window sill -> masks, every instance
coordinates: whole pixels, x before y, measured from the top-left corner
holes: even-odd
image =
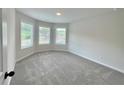
[[[56,44],[54,45],[59,45],[64,46],[68,44]]]
[[[47,44],[39,44],[40,46],[43,45],[52,45],[49,43]]]

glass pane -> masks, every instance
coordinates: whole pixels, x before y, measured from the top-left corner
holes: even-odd
[[[33,43],[33,26],[29,24],[23,23],[22,21],[21,26],[21,49],[32,47]]]
[[[57,28],[56,31],[56,44],[66,44],[66,29],[64,28]]]
[[[49,44],[50,42],[50,28],[43,27],[39,27],[39,44]]]

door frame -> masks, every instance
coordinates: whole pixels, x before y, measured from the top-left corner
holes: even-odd
[[[2,9],[0,7],[0,77],[2,75],[3,71],[3,61],[2,56],[3,58],[2,51]]]
[[[1,29],[0,34],[0,38],[1,48],[1,52],[0,50],[1,54],[0,52],[1,56],[0,54],[1,58],[1,69],[2,67],[1,71],[0,82],[0,84],[3,84],[4,78],[4,74],[7,70],[7,26],[5,26],[5,22],[6,16],[4,16],[2,7],[0,10],[1,13],[0,18],[1,19],[0,22],[1,20],[0,24],[1,28],[0,31]],[[5,27],[6,27],[6,28],[5,29]]]
[[[11,77],[9,77],[6,79],[4,79],[4,75],[6,71],[7,72],[9,73],[9,72],[14,70],[15,64],[15,9],[13,8],[2,8],[2,51],[3,67],[3,73],[1,77],[2,84],[7,85],[9,85],[11,80]]]

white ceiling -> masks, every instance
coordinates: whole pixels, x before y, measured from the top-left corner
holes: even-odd
[[[39,20],[48,22],[57,23],[70,23],[77,20],[81,19],[85,18],[83,19],[90,17],[95,16],[106,13],[113,11],[113,9],[107,8],[109,9],[105,8],[20,8],[16,9],[16,10],[26,15],[36,19]],[[57,12],[61,12],[62,14],[61,16],[57,16],[56,14]]]

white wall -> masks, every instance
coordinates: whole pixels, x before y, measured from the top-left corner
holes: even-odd
[[[57,24],[45,22],[36,20],[23,14],[19,12],[16,12],[16,60],[18,61],[24,58],[25,57],[37,52],[52,50],[62,50],[66,51],[68,49],[67,45],[55,45],[54,41],[55,39],[55,28],[60,27],[62,27],[67,28],[67,35],[68,37],[68,24]],[[21,49],[21,45],[20,34],[20,21],[22,20],[28,22],[32,24],[33,24],[34,28],[34,32],[33,35],[34,33],[33,43],[33,47],[24,49]],[[52,28],[51,29],[51,34],[50,38],[51,42],[50,44],[40,45],[38,44],[39,36],[39,26],[48,27]],[[68,38],[67,39],[68,41]],[[67,43],[68,45],[68,42]]]
[[[110,67],[122,72],[124,72],[124,10],[120,10],[118,11],[114,11],[110,13],[98,16],[91,18],[86,18],[88,19],[78,21],[74,23],[70,24],[69,44],[69,50],[74,53],[85,58],[89,59],[93,61]]]

